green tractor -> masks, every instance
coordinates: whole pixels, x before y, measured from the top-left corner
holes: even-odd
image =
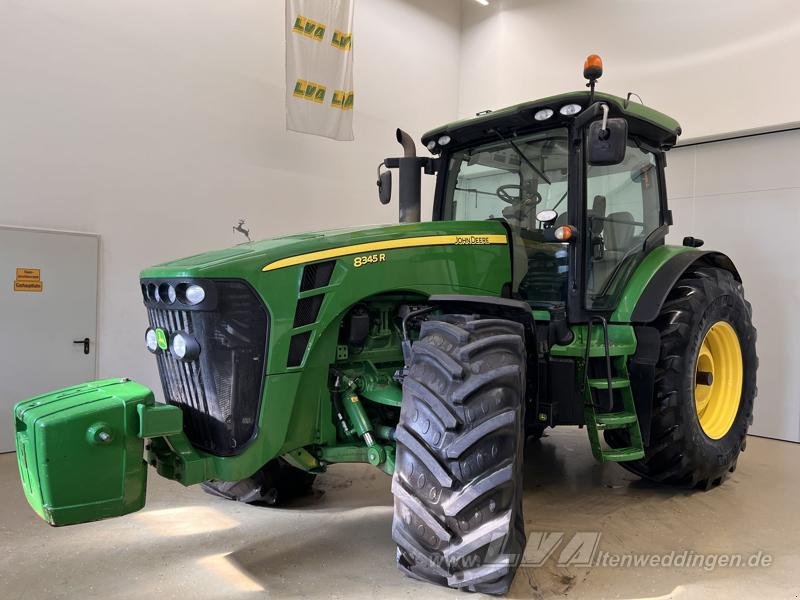
[[[602,66],[591,56],[584,69],[589,89],[528,102],[434,129],[421,138],[431,156],[417,157],[412,138],[398,129],[405,156],[383,160],[378,181],[380,201],[390,202],[393,168],[399,169],[399,224],[300,234],[241,245],[147,268],[140,277],[149,323],[145,343],[158,365],[165,403],[156,403],[152,390],[124,378],[92,382],[23,401],[14,408],[22,483],[32,508],[52,525],[74,524],[131,513],[144,505],[148,463],[162,476],[237,501],[276,504],[308,489],[317,474],[338,463],[369,463],[390,475],[395,502],[392,530],[399,568],[411,577],[450,587],[495,594],[507,592],[526,545],[521,502],[523,446],[550,426],[584,426],[596,460],[614,462],[644,478],[667,485],[708,488],[721,483],[736,466],[752,416],[756,387],[756,335],[738,271],[726,254],[698,249],[703,241],[685,237],[682,247],[664,244],[672,220],[665,187],[666,154],[681,132],[678,122],[646,106],[593,90]],[[420,222],[420,184],[423,173],[437,177],[432,221]]]

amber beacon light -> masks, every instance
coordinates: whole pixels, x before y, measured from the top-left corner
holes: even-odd
[[[600,56],[596,54],[590,54],[586,59],[584,63],[583,72],[585,78],[591,81],[598,79],[602,76],[603,68],[602,60]]]

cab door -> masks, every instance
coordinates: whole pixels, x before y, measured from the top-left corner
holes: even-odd
[[[662,192],[657,155],[637,145],[635,141],[629,140],[623,162],[609,166],[586,166],[585,216],[586,229],[584,306],[588,311],[610,311],[615,308],[624,287],[634,270],[645,254],[645,241],[650,247],[652,242],[663,243],[663,235],[656,231],[663,225]]]

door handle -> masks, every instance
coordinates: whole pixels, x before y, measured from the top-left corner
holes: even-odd
[[[90,338],[87,337],[81,340],[74,340],[73,343],[76,344],[82,344],[83,346],[83,353],[87,355],[90,353]]]

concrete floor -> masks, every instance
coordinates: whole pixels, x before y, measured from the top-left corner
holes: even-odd
[[[29,600],[65,598],[190,598],[195,599],[285,597],[465,598],[458,593],[407,579],[395,570],[390,528],[392,515],[389,479],[373,468],[360,465],[338,466],[318,479],[319,494],[289,509],[273,509],[234,504],[151,475],[147,507],[141,512],[118,519],[58,529],[47,526],[28,507],[20,490],[14,454],[0,455],[0,575],[0,598]],[[563,428],[527,449],[525,511],[527,532],[564,532],[563,541],[543,566],[520,568],[510,594],[511,598],[679,598],[734,597],[797,598],[800,591],[800,521],[796,504],[800,495],[800,445],[751,437],[738,469],[722,487],[704,493],[672,490],[645,485],[616,465],[599,465],[592,460],[584,431]],[[576,532],[600,532],[597,552],[625,554],[716,553],[770,556],[771,566],[705,569],[701,567],[666,567],[558,566],[557,557]]]

